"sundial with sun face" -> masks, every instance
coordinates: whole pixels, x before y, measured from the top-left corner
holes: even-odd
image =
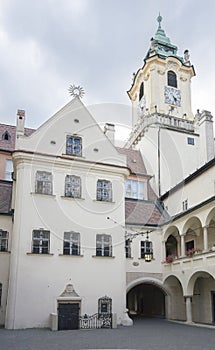
[[[82,98],[84,95],[84,89],[79,85],[80,86],[70,85],[69,89],[68,90],[71,96],[74,97]]]

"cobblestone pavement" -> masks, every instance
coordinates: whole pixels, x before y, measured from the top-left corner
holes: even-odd
[[[10,330],[0,329],[0,350],[59,350],[102,349],[116,349],[171,350],[215,350],[215,328],[209,328],[193,326],[170,322],[158,319],[136,319],[133,327],[120,327],[116,329],[80,330],[52,332],[46,329]]]

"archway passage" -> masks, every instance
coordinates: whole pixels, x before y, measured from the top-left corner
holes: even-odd
[[[160,288],[153,284],[147,283],[142,283],[132,288],[127,294],[127,307],[129,311],[130,316],[154,317],[158,317],[165,318],[165,295],[164,291]]]

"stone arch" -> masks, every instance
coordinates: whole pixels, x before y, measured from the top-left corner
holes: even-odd
[[[168,307],[168,318],[174,320],[186,321],[186,307],[184,297],[184,288],[180,279],[174,275],[169,275],[164,281],[164,283],[165,287],[169,290]]]
[[[199,248],[203,250],[204,245],[203,242],[203,229],[201,220],[196,216],[192,216],[194,217],[189,218],[184,225],[183,230],[184,231],[182,231],[185,236],[185,250],[187,251],[195,247],[195,248]]]
[[[188,282],[187,289],[187,295],[192,296],[192,319],[194,322],[209,323],[213,323],[215,320],[215,280],[213,275],[207,271],[201,270],[193,273]]]
[[[208,248],[214,250],[215,250],[215,208],[213,208],[209,213],[206,219],[206,223],[208,239]]]
[[[170,255],[179,256],[180,256],[180,236],[178,228],[175,226],[170,226],[166,231],[164,235],[165,243],[165,247],[166,257]]]
[[[164,287],[162,282],[160,280],[153,278],[143,277],[135,280],[129,283],[127,287],[127,307],[129,311],[129,315],[132,317],[137,316],[158,317],[162,317],[162,318],[166,317],[166,298],[168,295],[168,290]]]

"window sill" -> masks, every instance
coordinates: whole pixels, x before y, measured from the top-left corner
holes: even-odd
[[[116,257],[114,256],[104,256],[92,255],[93,258],[100,258],[105,259],[103,258],[113,259]]]
[[[53,253],[44,253],[46,254],[42,253],[34,253],[28,252],[25,254],[32,256],[41,256],[50,257],[54,255]]]
[[[9,251],[0,251],[0,254],[11,254],[11,252]]]
[[[41,196],[54,198],[57,196],[52,194],[47,194],[34,192],[30,192],[31,195]]]
[[[100,200],[95,199],[92,201],[99,203],[104,203],[111,204],[115,204],[115,202],[114,201],[110,201]]]
[[[145,261],[145,260],[144,256],[143,258],[138,258],[138,260],[142,260]],[[152,259],[150,260],[155,260],[152,256]]]
[[[131,257],[126,257],[126,259],[130,259],[131,260],[135,258]]]
[[[85,198],[77,197],[71,197],[65,196],[61,196],[62,199],[70,200],[74,200],[72,201],[77,200],[85,200]]]
[[[87,158],[82,155],[68,154],[64,153],[63,152],[62,157],[73,159],[73,158],[78,159],[83,159]]]
[[[59,256],[64,257],[70,257],[75,258],[84,257],[84,255],[80,255],[68,254],[59,254]]]

